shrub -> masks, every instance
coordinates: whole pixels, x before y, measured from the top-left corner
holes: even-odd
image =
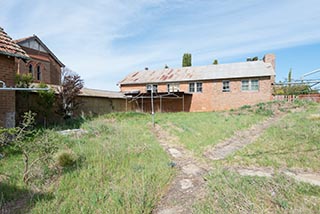
[[[78,158],[78,157],[72,150],[68,149],[66,150],[60,151],[57,155],[57,162],[58,166],[63,167],[68,167],[72,166],[77,162]]]

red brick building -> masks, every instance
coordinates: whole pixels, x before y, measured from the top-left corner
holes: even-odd
[[[158,70],[146,70],[134,72],[130,74],[119,83],[120,90],[126,94],[130,103],[134,103],[139,110],[146,111],[150,111],[150,106],[151,88],[154,92],[155,104],[156,111],[208,111],[225,110],[272,100],[272,86],[275,80],[275,56],[272,54],[266,54],[262,60],[227,64],[223,64],[193,67],[186,67],[174,69],[169,68]]]
[[[38,83],[41,82],[48,84],[59,85],[61,84],[61,71],[64,65],[45,44],[35,35],[29,37],[16,40],[14,41],[32,58],[27,62],[18,59],[17,62],[18,66],[17,73],[24,74],[32,74],[34,82]]]
[[[5,87],[13,87],[14,85],[15,76],[17,71],[17,65],[15,60],[25,61],[29,59],[29,57],[23,49],[12,40],[7,34],[4,29],[0,27],[0,127],[14,127],[15,123],[15,112],[16,108],[15,101],[15,91],[10,91],[9,89],[5,89]]]

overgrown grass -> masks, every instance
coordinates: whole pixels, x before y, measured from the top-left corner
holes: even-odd
[[[171,134],[175,135],[179,138],[179,142],[185,146],[188,149],[200,156],[208,146],[213,146],[224,139],[232,136],[236,131],[248,128],[252,125],[267,118],[270,115],[266,114],[254,113],[239,110],[236,112],[217,112],[195,113],[169,113],[156,115],[156,122],[160,125],[171,132]],[[248,109],[247,107],[243,109]]]
[[[164,188],[168,183],[175,171],[167,164],[171,161],[159,145],[149,128],[148,119],[148,115],[117,114],[105,116],[82,124],[82,128],[89,132],[79,139],[68,136],[60,136],[61,144],[62,149],[66,147],[70,148],[80,157],[81,161],[78,161],[75,166],[64,169],[62,174],[58,181],[49,188],[47,192],[52,193],[52,197],[48,200],[34,199],[30,212],[33,213],[150,213],[158,200]],[[24,186],[20,181],[20,167],[15,167],[15,164],[22,164],[19,156],[14,155],[4,160],[0,168],[1,172],[6,170],[11,177],[3,182],[16,186]],[[3,197],[7,201],[14,198],[8,194]]]
[[[194,213],[318,213],[320,209],[320,187],[301,183],[297,183],[293,180],[281,175],[277,175],[273,178],[269,178],[242,176],[236,173],[220,169],[217,169],[207,177],[209,184],[207,197],[202,201],[198,203],[194,206]]]
[[[89,120],[81,120],[75,127],[85,129],[88,133],[81,136],[62,136],[51,130],[44,130],[44,133],[49,132],[53,142],[58,145],[61,151],[73,151],[76,156],[74,163],[62,169],[56,182],[43,182],[45,192],[36,195],[29,205],[28,213],[150,213],[175,172],[170,165],[170,159],[160,146],[151,130],[151,119],[150,115],[138,113],[115,113]],[[233,156],[224,161],[220,161],[213,164],[215,169],[206,178],[208,182],[208,195],[205,199],[194,206],[194,213],[316,213],[320,208],[320,188],[303,183],[297,183],[289,178],[282,175],[277,175],[273,178],[248,177],[224,170],[221,165],[271,166],[277,168],[297,168],[319,170],[320,109],[319,105],[309,105],[306,112],[292,113],[273,127],[269,128],[261,138],[254,143],[239,151]],[[156,123],[168,130],[171,134],[176,136],[180,143],[197,155],[201,155],[208,146],[212,146],[224,139],[232,136],[236,131],[247,128],[273,115],[274,105],[279,105],[278,111],[286,111],[282,104],[273,102],[254,106],[245,106],[239,109],[227,112],[193,113],[170,113],[156,114]],[[13,150],[8,150],[0,161],[0,204],[17,199],[22,196],[33,192],[22,181],[23,165],[21,155]],[[295,107],[305,105],[304,103],[295,103]]]
[[[315,116],[320,114],[320,105],[309,105],[304,112],[300,112],[290,113],[283,119],[273,126],[267,129],[263,135],[254,143],[237,152],[232,156],[227,159],[226,163],[233,165],[243,165],[247,166],[251,165],[260,166],[269,166],[277,168],[298,168],[307,169],[315,171],[320,171],[320,120]]]

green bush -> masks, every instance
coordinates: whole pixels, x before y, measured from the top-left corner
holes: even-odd
[[[68,149],[69,150],[64,150],[59,152],[57,155],[57,165],[61,167],[68,167],[72,166],[77,162],[78,158],[78,157],[72,150]]]

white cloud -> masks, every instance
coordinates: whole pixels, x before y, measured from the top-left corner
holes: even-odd
[[[236,2],[231,0],[222,1],[142,0],[131,0],[51,1],[30,0],[26,5],[24,1],[10,1],[0,0],[0,22],[10,35],[16,38],[37,34],[67,66],[78,72],[84,78],[87,87],[117,90],[116,83],[122,79],[127,74],[137,69],[142,69],[146,66],[153,68],[161,68],[165,63],[173,67],[180,66],[182,54],[186,52],[192,52],[195,65],[200,64],[211,63],[214,58],[220,59],[240,56],[244,58],[252,53],[272,50],[320,41],[320,29],[317,25],[320,21],[320,4],[317,0],[297,1],[285,0],[281,1],[271,0],[267,2],[263,1],[249,0]]]

